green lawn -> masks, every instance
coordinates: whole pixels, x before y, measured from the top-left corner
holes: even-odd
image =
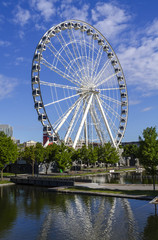
[[[3,184],[10,183],[10,181],[6,180],[1,181],[0,179],[0,184]]]
[[[3,173],[4,178],[5,177],[12,176],[16,175],[13,173]]]

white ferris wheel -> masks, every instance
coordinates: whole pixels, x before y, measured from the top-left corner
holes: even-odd
[[[103,144],[109,141],[117,148],[123,138],[126,127],[128,114],[128,100],[126,83],[122,68],[117,56],[109,43],[103,35],[95,28],[85,22],[77,20],[68,20],[57,25],[51,28],[43,35],[36,48],[33,59],[32,66],[32,93],[35,105],[38,115],[38,120],[43,124],[43,131],[47,138],[54,137],[54,140],[63,140],[66,144],[70,144],[75,148],[83,144],[87,146],[91,144]]]

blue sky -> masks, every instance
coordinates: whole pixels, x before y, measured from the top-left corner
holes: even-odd
[[[95,27],[105,36],[112,46],[120,61],[125,75],[128,90],[129,104],[129,114],[127,127],[123,141],[134,141],[138,140],[138,136],[141,135],[144,128],[152,126],[158,126],[158,29],[158,4],[157,0],[150,0],[150,2],[146,0],[133,1],[127,0],[114,1],[66,0],[62,1],[54,0],[1,0],[0,3],[0,124],[10,124],[13,128],[13,133],[14,137],[22,142],[29,140],[42,141],[42,125],[37,119],[37,114],[34,108],[31,86],[31,72],[32,60],[36,46],[43,35],[49,28],[63,21],[70,19],[74,19],[83,20]]]

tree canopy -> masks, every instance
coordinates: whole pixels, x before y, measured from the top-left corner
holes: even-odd
[[[147,173],[153,176],[153,187],[155,191],[155,176],[157,172],[158,160],[158,139],[157,141],[158,134],[156,131],[156,127],[147,127],[147,128],[143,130],[143,137],[139,137],[139,141],[140,145],[139,150],[139,159],[141,163],[144,167],[145,168]]]
[[[0,164],[1,176],[1,180],[3,180],[3,171],[6,166],[11,163],[14,163],[17,159],[18,155],[18,151],[17,146],[10,137],[6,137],[8,136],[6,135],[2,132],[0,132]]]

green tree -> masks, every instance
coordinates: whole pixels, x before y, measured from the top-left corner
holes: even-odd
[[[89,146],[89,160],[91,164],[95,164],[97,162],[98,158],[98,148],[96,147]]]
[[[31,146],[29,147],[25,147],[25,148],[22,154],[23,159],[28,163],[31,164],[32,168],[32,176],[34,176],[34,172],[35,160],[35,146]]]
[[[63,171],[67,169],[70,169],[72,165],[72,161],[71,156],[72,156],[72,152],[71,148],[70,148],[66,146],[62,143],[59,147],[59,151],[58,152],[55,156],[55,160],[59,169],[61,169]]]
[[[147,127],[147,128],[143,130],[143,138],[139,136],[139,141],[140,145],[139,150],[139,158],[140,162],[144,167],[147,173],[151,175],[152,175],[153,181],[153,189],[155,192],[155,175],[157,174],[158,158],[158,139],[157,141],[158,134],[156,131],[156,127]]]
[[[13,163],[17,160],[18,154],[17,145],[13,142],[11,138],[6,136],[3,132],[0,132],[0,166],[1,176],[1,180],[3,180],[3,171],[6,166],[11,163]]]
[[[39,142],[37,142],[35,148],[35,160],[38,165],[44,161],[44,149],[41,143]]]
[[[89,150],[85,145],[81,147],[83,148],[80,149],[80,155],[82,163],[87,164],[88,167],[89,163]]]
[[[80,165],[80,170],[82,167],[82,163],[80,149],[75,149],[77,150],[73,149],[72,148],[71,156],[72,162],[74,162],[76,167],[77,164],[77,166]]]
[[[49,166],[51,162],[55,161],[55,157],[58,153],[59,149],[59,146],[56,144],[55,143],[48,145],[44,150],[44,163],[46,170],[46,174],[47,174]]]
[[[123,147],[123,151],[122,156],[125,157],[132,157],[130,158],[134,159],[138,157],[138,146],[135,144],[128,144]]]
[[[119,155],[117,150],[113,147],[112,146],[110,142],[107,142],[109,143],[105,143],[102,147],[101,145],[98,149],[98,158],[99,162],[103,162],[107,164],[110,163],[110,164],[114,164],[118,162],[119,160]]]

